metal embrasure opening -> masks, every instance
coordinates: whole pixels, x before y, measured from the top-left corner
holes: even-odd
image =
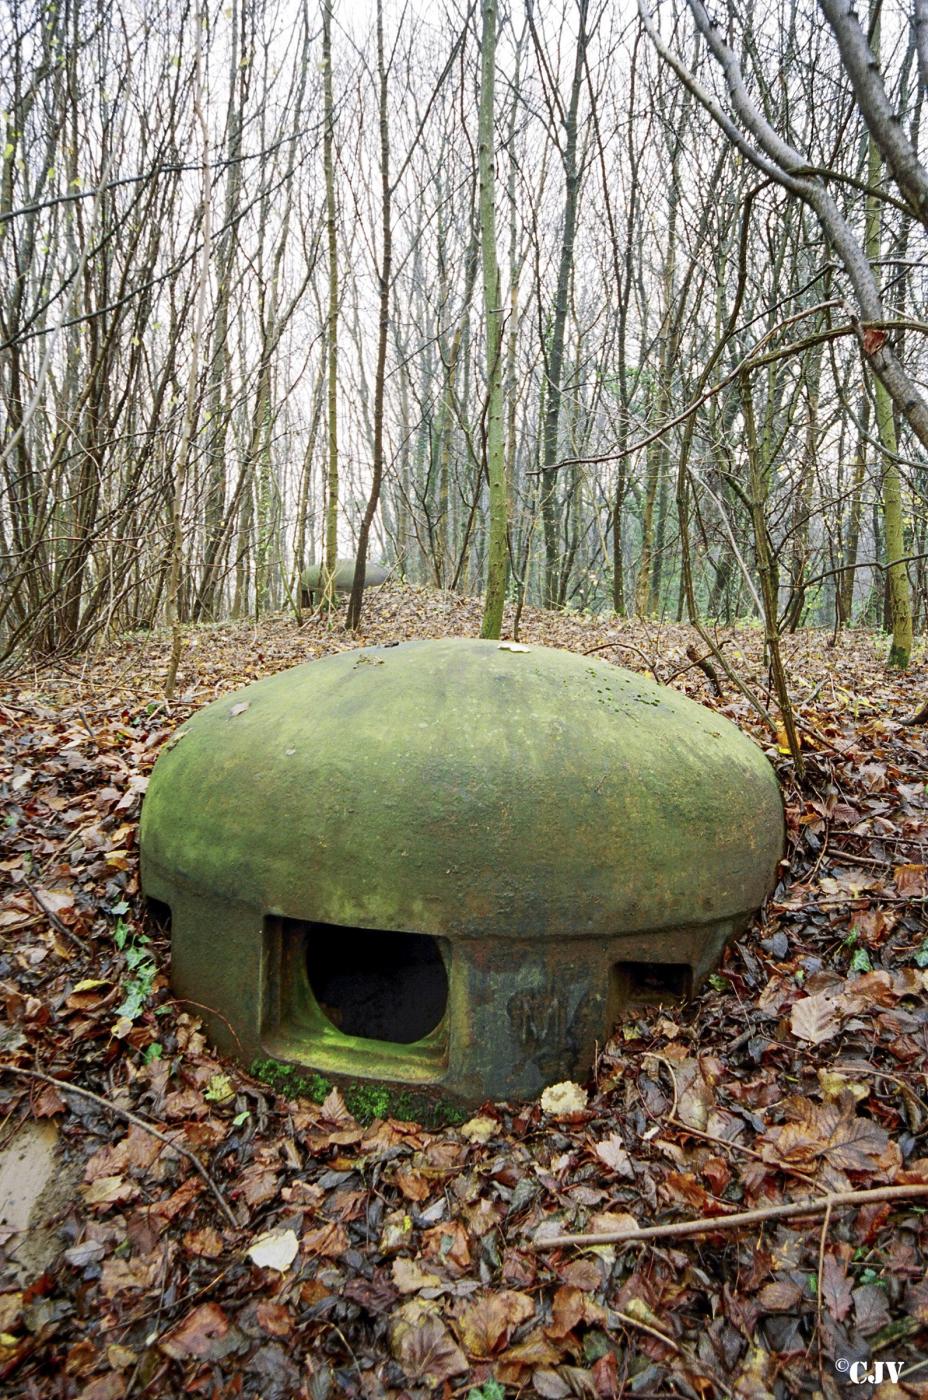
[[[312,924],[306,926],[304,945],[308,983],[322,1013],[343,1035],[407,1045],[422,1040],[438,1027],[446,1012],[448,999],[448,976],[437,940],[425,934],[368,930]]]
[[[620,1001],[627,1003],[657,1004],[684,1000],[692,994],[692,971],[689,964],[652,962],[624,962],[617,964],[615,970],[619,987]]]

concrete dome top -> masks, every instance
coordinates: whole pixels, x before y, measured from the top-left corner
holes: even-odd
[[[355,558],[339,558],[336,562],[334,573],[334,584],[337,590],[343,592],[349,591],[352,587],[356,565]],[[307,589],[318,590],[322,582],[323,566],[320,562],[306,567],[301,577],[302,586]],[[387,570],[381,565],[368,561],[365,570],[365,586],[376,586],[384,583],[387,578]]]
[[[346,651],[279,673],[214,702],[189,720],[157,761],[143,807],[141,829],[143,877],[240,902],[263,912],[332,925],[458,936],[585,938],[713,922],[755,910],[769,889],[783,848],[783,807],[773,768],[758,747],[726,719],[674,691],[599,659],[533,645],[449,638]]]

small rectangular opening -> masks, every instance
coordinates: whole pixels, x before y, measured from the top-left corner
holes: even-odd
[[[266,984],[262,1042],[270,1054],[324,1071],[418,1082],[436,1081],[447,1064],[450,951],[444,940],[420,933],[352,928],[270,916],[266,921]]]
[[[172,923],[172,911],[168,904],[148,895],[145,900],[145,906],[150,921],[158,935],[169,937],[171,933]]]
[[[304,927],[305,963],[309,987],[321,1012],[345,1036],[405,1044],[417,1043],[436,1029],[445,1014],[448,997],[448,977],[438,943],[433,937],[416,933],[364,930],[311,924]]]
[[[690,996],[692,989],[692,971],[688,964],[649,962],[621,962],[615,966],[620,1004],[630,1004],[655,1005],[685,1000]]]

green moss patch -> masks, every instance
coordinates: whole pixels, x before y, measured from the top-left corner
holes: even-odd
[[[458,1106],[425,1093],[376,1082],[339,1079],[338,1086],[347,1107],[359,1123],[368,1124],[376,1119],[392,1118],[402,1121],[419,1123],[428,1128],[436,1128],[465,1122],[469,1115]],[[249,1070],[255,1077],[289,1098],[307,1098],[316,1103],[322,1103],[336,1083],[313,1071],[306,1072],[294,1065],[268,1058],[255,1060]]]

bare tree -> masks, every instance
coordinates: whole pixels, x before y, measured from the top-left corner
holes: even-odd
[[[496,46],[498,17],[496,0],[481,0],[480,92],[478,146],[480,189],[480,235],[485,323],[487,394],[485,419],[486,467],[489,489],[489,535],[487,553],[487,585],[481,635],[490,638],[500,637],[508,566],[508,498],[505,467],[505,448],[503,412],[502,304],[496,240],[495,145],[494,135]]]

